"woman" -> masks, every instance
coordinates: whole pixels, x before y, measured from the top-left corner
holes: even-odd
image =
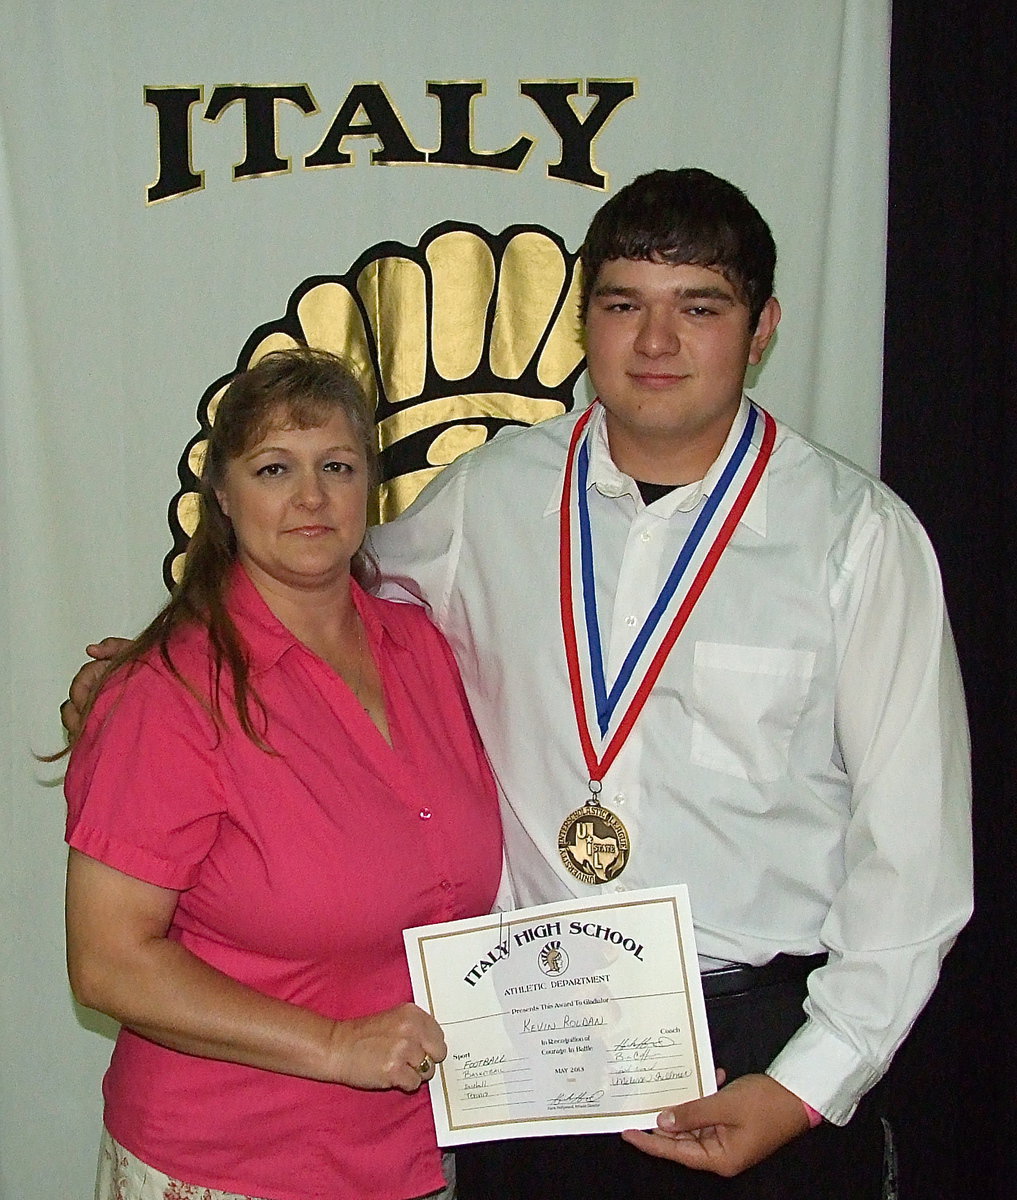
[[[424,1082],[446,1054],[441,1029],[411,1002],[401,929],[490,911],[501,870],[500,832],[492,778],[470,717],[449,648],[418,608],[380,601],[361,588],[370,571],[360,552],[373,469],[372,428],[362,393],[341,362],[326,353],[304,348],[270,354],[232,382],[219,404],[203,470],[200,518],[181,583],[164,611],[114,664],[72,753],[65,787],[69,804],[67,910],[69,974],[76,999],[123,1024],[104,1084],[106,1129],[97,1195],[101,1200],[214,1199],[218,1192],[276,1200],[404,1200],[441,1191],[443,1179]],[[159,1184],[149,1191],[136,1182],[147,1174]]]

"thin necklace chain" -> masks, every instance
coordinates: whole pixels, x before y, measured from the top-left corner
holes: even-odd
[[[361,693],[361,688],[363,679],[365,646],[364,641],[364,627],[359,615],[354,608],[354,617],[357,627],[357,667],[355,681],[352,688],[355,697],[365,712],[369,712],[367,706],[364,702]]]

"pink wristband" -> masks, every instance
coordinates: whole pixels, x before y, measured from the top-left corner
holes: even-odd
[[[810,1128],[814,1128],[823,1122],[824,1118],[820,1113],[804,1101],[801,1101],[809,1123]]]

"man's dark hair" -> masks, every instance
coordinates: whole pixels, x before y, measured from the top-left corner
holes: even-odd
[[[776,255],[775,244],[768,225],[743,192],[729,182],[697,167],[674,170],[658,170],[638,177],[609,200],[596,212],[580,252],[582,267],[581,314],[585,317],[597,276],[604,262],[620,258],[702,266],[718,271],[738,292],[749,308],[751,325],[754,329],[766,302],[772,294]]]

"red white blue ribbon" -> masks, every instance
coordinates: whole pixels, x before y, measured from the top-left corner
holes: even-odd
[[[611,686],[607,685],[596,598],[594,553],[588,501],[589,439],[587,432],[596,404],[585,412],[574,428],[567,455],[560,512],[560,609],[572,698],[582,749],[591,781],[599,783],[625,743],[669,655],[741,519],[767,465],[775,441],[776,425],[771,415],[751,403],[744,429],[721,467],[719,475]],[[584,630],[590,668],[587,676],[580,667],[579,628]],[[573,587],[576,566],[580,581],[579,592]],[[574,544],[574,524],[579,528],[578,546]],[[761,426],[758,446],[754,437]],[[595,736],[603,751],[598,755]]]

